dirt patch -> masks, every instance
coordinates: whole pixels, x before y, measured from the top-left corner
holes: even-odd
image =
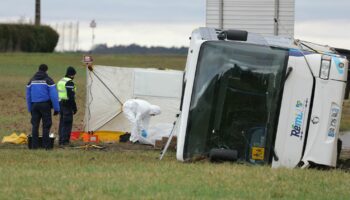
[[[347,172],[350,172],[350,159],[345,159],[347,160],[340,159],[342,160],[339,160],[338,164],[338,168],[343,170]]]
[[[339,168],[348,172],[350,172],[350,149],[342,149],[340,156],[340,158],[338,162],[338,168]]]
[[[75,143],[72,145],[64,148],[67,149],[80,149],[85,150],[83,149],[90,150],[99,150],[115,152],[128,151],[138,151],[155,150],[153,146],[150,145],[136,144],[131,143],[127,142],[128,143],[122,143],[104,144],[97,144],[97,147],[93,148],[95,147],[91,145],[88,145],[88,149],[84,143]],[[97,148],[99,147],[102,147],[102,149]]]
[[[141,151],[150,150],[155,150],[155,148],[152,145],[135,144],[127,142],[128,143],[123,143],[103,144],[97,144],[97,147],[95,148],[91,145],[86,148],[84,143],[80,142],[75,142],[70,145],[64,147],[60,147],[57,145],[54,146],[54,149],[78,150],[99,150],[116,152],[125,151],[136,151],[143,150]],[[22,145],[6,144],[0,144],[0,149],[28,149],[28,147],[26,144]],[[98,147],[102,147],[101,149],[99,148]],[[160,150],[156,150],[157,151],[159,151]]]

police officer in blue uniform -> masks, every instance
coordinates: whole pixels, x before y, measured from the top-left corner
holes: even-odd
[[[51,110],[53,107],[54,111],[54,115],[58,115],[60,110],[57,91],[56,86],[53,80],[49,77],[47,73],[48,67],[46,64],[41,64],[39,67],[39,71],[33,76],[27,85],[26,94],[27,107],[29,112],[31,113],[32,135],[32,140],[31,149],[36,149],[40,146],[38,141],[39,135],[39,127],[41,119],[42,121],[42,147],[46,149],[50,149],[50,141],[49,134],[52,123]]]
[[[75,101],[75,97],[76,87],[73,81],[74,77],[75,77],[76,71],[73,67],[69,66],[66,71],[66,75],[57,83],[57,87],[61,110],[60,111],[59,134],[59,144],[60,146],[67,145],[70,143],[70,136],[72,129],[73,121],[73,117],[77,112],[77,106]]]

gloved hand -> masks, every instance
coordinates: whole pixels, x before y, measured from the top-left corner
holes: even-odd
[[[58,111],[54,111],[53,115],[55,116],[59,114],[59,112]]]
[[[73,110],[73,114],[74,116],[77,112],[77,110]]]
[[[147,138],[148,133],[147,132],[147,131],[143,129],[142,131],[141,129],[141,136],[145,138]]]

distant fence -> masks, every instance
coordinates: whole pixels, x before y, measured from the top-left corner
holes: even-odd
[[[58,33],[49,26],[37,26],[25,24],[0,24],[0,52],[53,52],[57,44],[59,37]]]
[[[57,23],[54,25],[51,24],[51,27],[55,29],[55,31],[60,35],[59,40],[55,50],[60,52],[69,51],[74,52],[79,50],[79,22],[60,22],[62,23]]]

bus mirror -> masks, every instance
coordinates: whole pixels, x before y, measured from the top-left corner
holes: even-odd
[[[225,30],[218,34],[218,36],[217,36],[219,40],[223,40],[227,39],[228,40],[243,41],[247,41],[248,36],[248,32],[247,31],[237,30]]]

